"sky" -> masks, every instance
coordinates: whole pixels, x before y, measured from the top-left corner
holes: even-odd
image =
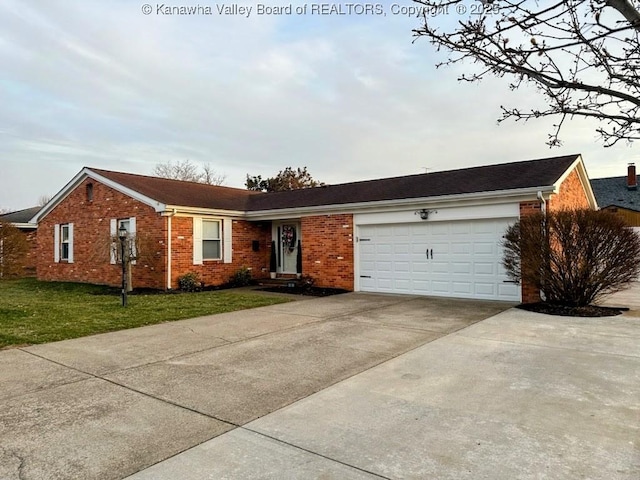
[[[469,64],[448,68],[434,68],[447,57],[423,39],[414,42],[412,31],[421,21],[407,12],[411,1],[373,3],[237,2],[175,0],[165,3],[129,0],[0,0],[0,209],[15,210],[35,206],[43,196],[53,196],[85,166],[150,175],[157,163],[188,160],[197,165],[208,163],[218,174],[226,176],[225,186],[244,188],[246,174],[270,177],[286,167],[305,167],[316,180],[331,184],[578,153],[582,153],[590,177],[625,176],[627,162],[640,162],[640,153],[634,145],[622,144],[605,149],[595,132],[596,123],[584,120],[567,121],[562,132],[563,147],[551,149],[545,144],[554,122],[552,118],[497,124],[501,106],[543,106],[542,100],[532,88],[510,92],[505,80],[493,79],[476,84],[458,83],[458,75],[475,67]],[[195,15],[168,14],[173,7],[195,7]],[[458,21],[457,13],[449,13],[445,21]],[[374,14],[362,13],[375,8]]]

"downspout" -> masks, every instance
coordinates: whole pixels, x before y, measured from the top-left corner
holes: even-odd
[[[167,266],[167,284],[166,286],[168,290],[171,290],[172,286],[171,280],[172,276],[172,217],[176,215],[177,211],[174,207],[171,213],[167,217]]]
[[[544,239],[545,245],[544,244],[545,251],[544,253],[546,257],[548,253],[549,249],[549,240],[547,218],[547,203],[543,195],[542,191],[537,191],[537,197],[541,202],[541,212],[543,216]],[[543,283],[542,288],[540,292],[540,297],[543,301],[547,299],[544,290],[544,282],[540,282]],[[551,260],[547,257],[545,258],[547,265]]]
[[[537,193],[537,197],[541,202],[541,210],[542,214],[546,217],[547,207],[547,203],[543,196],[542,191],[538,191]]]

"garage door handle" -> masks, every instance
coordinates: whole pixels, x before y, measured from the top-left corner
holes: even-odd
[[[426,251],[426,255],[427,259],[429,259],[431,254],[431,259],[433,259],[433,249],[427,249]]]

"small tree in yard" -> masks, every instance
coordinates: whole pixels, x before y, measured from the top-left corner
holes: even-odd
[[[622,290],[640,274],[640,237],[618,217],[608,212],[587,210],[566,210],[523,217],[507,229],[503,242],[504,250],[503,264],[509,277],[518,282],[525,281],[540,289],[548,303],[577,307],[586,306],[604,295]]]
[[[11,224],[4,222],[0,222],[0,279],[4,279],[17,276],[23,273],[24,268],[29,247],[26,239],[20,230]]]

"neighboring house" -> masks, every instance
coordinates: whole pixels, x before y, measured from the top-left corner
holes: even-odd
[[[178,276],[196,271],[206,284],[222,284],[240,267],[250,267],[254,278],[268,278],[271,239],[277,243],[278,275],[295,274],[298,240],[302,249],[302,273],[314,278],[317,285],[360,291],[535,302],[539,295],[531,286],[509,283],[501,264],[503,232],[518,218],[541,210],[577,207],[598,208],[580,154],[552,158],[358,182],[282,192],[265,193],[88,168],[82,169],[34,218],[39,230],[38,278],[46,280],[65,280],[119,285],[121,273],[108,242],[123,221],[133,235],[146,240],[147,259],[140,257],[132,272],[133,287],[177,288]]]
[[[27,277],[31,277],[36,276],[36,271],[37,223],[31,223],[31,219],[37,214],[41,207],[38,206],[8,213],[0,215],[0,222],[5,223],[9,223],[20,230],[24,235],[29,247],[26,257],[26,260],[22,276]]]
[[[622,217],[629,226],[640,229],[640,190],[638,190],[638,179],[635,164],[630,163],[627,168],[627,176],[592,179],[591,183],[594,194],[601,209],[614,213]]]

